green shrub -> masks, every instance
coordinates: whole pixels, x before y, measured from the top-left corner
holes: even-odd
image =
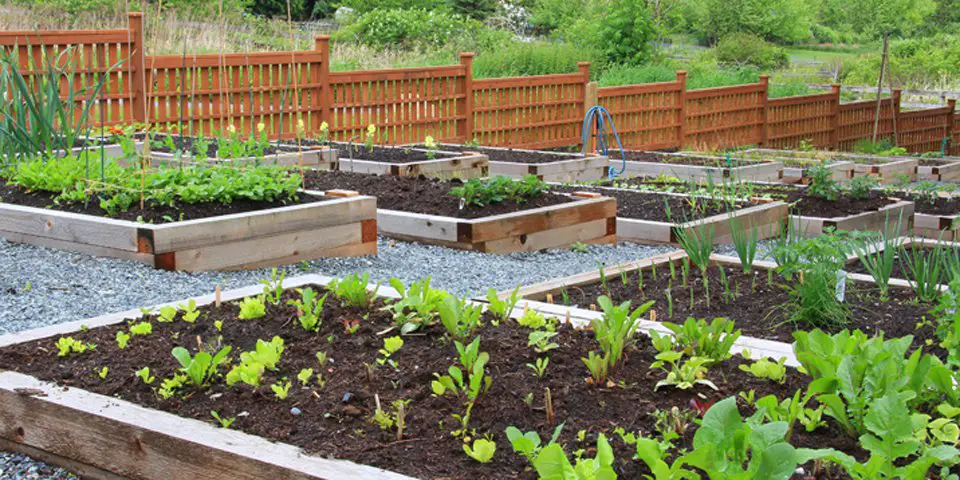
[[[923,86],[930,85],[940,85],[960,70],[960,35],[951,35],[941,34],[933,37],[915,38],[890,41],[890,70],[894,84]],[[876,85],[881,60],[879,54],[868,54],[860,57],[855,61],[846,62],[843,78],[844,83],[867,85]]]
[[[551,74],[576,72],[578,61],[588,61],[599,55],[567,43],[533,42],[529,43],[515,42],[508,47],[485,52],[478,55],[474,62],[474,77],[479,78],[488,78],[512,76]]]
[[[449,2],[453,11],[460,15],[478,20],[485,20],[497,10],[497,0],[450,0]]]
[[[472,35],[485,28],[482,23],[453,14],[443,10],[405,9],[375,9],[360,16],[355,23],[339,31],[333,36],[336,41],[352,40],[378,47],[435,47],[447,45],[451,39],[466,35]]]
[[[356,13],[361,15],[377,9],[383,10],[404,9],[415,9],[430,10],[447,9],[447,0],[343,0],[338,3],[344,6],[354,9]]]
[[[722,64],[749,65],[755,66],[761,69],[772,69],[786,66],[788,62],[788,57],[785,50],[770,43],[755,35],[748,33],[734,33],[724,37],[718,42],[715,52],[717,60]]]
[[[652,48],[650,43],[655,37],[654,26],[648,9],[644,0],[611,0],[609,7],[604,9],[599,19],[599,48],[611,62],[639,65],[649,60],[652,54]]]

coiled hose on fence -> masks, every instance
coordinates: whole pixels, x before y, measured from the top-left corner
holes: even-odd
[[[581,154],[585,154],[590,139],[591,131],[591,127],[596,124],[597,151],[601,153],[605,156],[609,155],[607,141],[606,125],[609,125],[614,138],[620,151],[622,164],[619,170],[610,167],[608,174],[610,180],[624,173],[626,165],[626,156],[620,138],[613,121],[608,111],[603,106],[593,106],[586,112],[582,126],[581,141],[582,145]]]

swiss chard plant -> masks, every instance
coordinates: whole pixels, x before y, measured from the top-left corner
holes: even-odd
[[[449,295],[446,291],[430,288],[430,276],[420,281],[411,283],[408,289],[399,279],[391,278],[388,283],[397,291],[401,298],[383,308],[392,313],[394,322],[399,326],[402,334],[412,333],[424,325],[428,325],[434,322],[438,316],[439,307]]]
[[[472,336],[481,325],[483,309],[480,305],[472,304],[467,298],[461,299],[452,296],[446,296],[437,308],[439,313],[441,323],[452,338],[458,340],[464,340]]]
[[[328,294],[326,294],[318,299],[318,293],[309,287],[304,289],[297,289],[301,295],[301,299],[289,300],[287,303],[297,308],[298,312],[298,319],[301,326],[305,331],[315,332],[319,330],[322,325],[322,320],[323,306]]]
[[[177,359],[181,366],[181,371],[186,374],[195,387],[202,387],[210,382],[215,375],[217,375],[219,366],[224,363],[233,347],[225,346],[218,351],[215,355],[202,351],[198,352],[195,356],[191,356],[188,350],[182,347],[177,347],[172,350],[172,355]]]
[[[367,273],[360,275],[355,273],[342,278],[335,279],[330,282],[328,288],[342,303],[352,307],[367,309],[371,306],[376,297],[376,293],[379,289],[379,284],[372,290],[368,290],[368,286],[371,274]]]

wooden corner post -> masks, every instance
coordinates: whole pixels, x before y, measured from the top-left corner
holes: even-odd
[[[676,82],[678,86],[677,103],[678,101],[676,123],[677,127],[677,148],[682,149],[685,143],[685,132],[686,116],[685,111],[687,80],[687,71],[679,69],[676,73]]]
[[[841,85],[839,84],[831,84],[831,93],[833,96],[832,110],[830,141],[830,148],[838,152],[840,148],[840,113]]]
[[[947,99],[947,106],[948,110],[945,116],[944,129],[944,137],[946,141],[944,144],[944,154],[949,154],[953,145],[951,145],[954,116],[956,112],[956,99]]]
[[[901,107],[901,99],[902,89],[892,89],[891,94],[892,125],[892,140],[894,145],[899,145],[898,125]]]
[[[460,54],[460,64],[464,66],[463,88],[464,98],[460,108],[460,113],[464,118],[461,131],[458,131],[458,137],[462,137],[464,143],[474,141],[474,103],[473,80],[473,66],[474,53],[470,52],[464,52]]]
[[[145,64],[143,16],[143,12],[129,12],[128,17],[128,27],[130,39],[130,56],[127,69],[131,76],[131,99],[133,120],[138,123],[147,123],[147,113],[146,108],[147,102],[146,69]]]
[[[315,86],[313,87],[318,94],[314,103],[315,107],[319,109],[319,115],[313,116],[312,129],[314,134],[319,134],[322,123],[326,122],[331,129],[331,112],[333,101],[333,94],[330,79],[330,68],[329,35],[317,35],[315,38],[315,49],[320,55],[320,64],[315,68],[311,70],[311,81]]]
[[[583,119],[591,108],[598,105],[598,83],[590,81],[590,62],[578,62],[578,70],[582,77],[584,88],[583,106],[579,117]],[[596,133],[594,129],[595,122],[588,127],[588,132],[586,132],[586,144],[583,145],[585,153],[592,153],[596,151]],[[582,139],[584,132],[581,132]]]
[[[770,76],[767,74],[759,75],[759,82],[763,89],[762,94],[762,107],[760,113],[760,127],[759,140],[758,142],[759,146],[765,146],[767,135],[767,121],[769,97],[769,80]]]

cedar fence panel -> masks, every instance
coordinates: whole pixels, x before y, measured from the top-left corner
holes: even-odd
[[[952,136],[950,146],[950,155],[960,156],[960,113],[958,113],[953,116],[952,121]]]
[[[838,137],[838,150],[852,151],[853,147],[859,140],[872,138],[877,104],[876,100],[866,100],[854,102],[844,103],[839,106]],[[880,118],[877,139],[891,138],[893,134],[893,119],[899,112],[900,96],[898,90],[894,90],[893,96],[881,100]]]
[[[684,95],[686,83],[686,72],[677,72],[677,81],[647,84],[598,88],[598,103],[608,111],[614,123],[624,148],[641,150],[678,149],[682,146],[684,115]],[[607,140],[607,145],[616,146],[612,133]]]
[[[368,126],[372,124],[377,127],[376,142],[392,144],[422,142],[427,135],[433,136],[438,142],[463,142],[466,118],[466,68],[462,65],[438,67],[339,72],[330,74],[330,132],[334,140],[364,142]]]
[[[691,90],[685,92],[683,139],[683,145],[700,150],[710,150],[747,145],[760,145],[764,142],[768,76],[761,76],[760,83],[725,87]]]
[[[580,144],[581,125],[585,114],[586,84],[589,80],[589,63],[581,63],[579,73],[473,80],[473,120],[472,139],[483,145],[522,148],[546,148]]]
[[[420,142],[429,135],[442,142],[477,141],[484,145],[532,148],[542,148],[580,144],[582,118],[589,107],[602,104],[611,114],[625,147],[632,149],[712,149],[749,145],[789,148],[807,139],[819,148],[851,149],[858,140],[872,138],[876,101],[870,100],[839,104],[839,87],[826,94],[768,99],[768,77],[761,75],[759,83],[686,91],[686,72],[678,72],[674,82],[598,88],[589,82],[589,63],[580,63],[578,73],[474,80],[472,74],[473,54],[461,54],[460,64],[448,66],[330,73],[329,68],[329,36],[317,36],[314,50],[293,52],[146,56],[143,47],[143,15],[131,12],[127,29],[84,31],[0,32],[0,48],[17,56],[22,70],[34,83],[47,59],[57,59],[66,72],[61,78],[61,94],[89,91],[101,75],[106,79],[104,91],[95,99],[81,93],[77,103],[92,102],[90,126],[145,122],[161,127],[181,125],[189,134],[208,135],[225,131],[231,124],[245,137],[262,122],[269,137],[295,137],[300,120],[307,137],[316,137],[326,121],[333,140],[364,142],[368,125],[377,126],[376,142],[391,144]],[[937,151],[946,137],[953,137],[949,147],[952,154],[960,154],[960,116],[955,114],[955,105],[900,113],[900,91],[894,90],[892,97],[882,100],[879,138],[892,138],[896,127],[898,143],[911,152]]]
[[[766,122],[766,138],[763,146],[769,148],[787,149],[797,147],[804,141],[809,142],[819,149],[835,147],[835,122],[839,101],[839,87],[832,92],[824,94],[799,96],[770,99],[768,103]]]
[[[88,119],[91,124],[107,126],[134,121],[133,106],[137,80],[135,76],[137,60],[142,61],[142,14],[129,15],[129,29],[101,30],[0,32],[0,48],[16,59],[27,83],[36,86],[51,64],[64,71],[60,78],[61,99],[66,100],[70,93],[74,95],[77,108],[74,112],[75,119],[79,119],[84,105],[90,101],[96,85],[102,81],[102,87],[89,109]]]
[[[941,151],[944,139],[947,138],[953,113],[952,106],[945,107],[901,112],[898,117],[897,134],[897,144],[905,149],[910,153],[919,153],[937,151]]]

